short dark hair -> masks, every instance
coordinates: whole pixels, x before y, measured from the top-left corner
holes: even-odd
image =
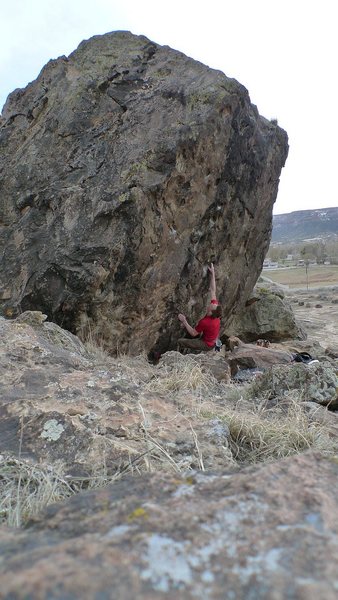
[[[221,318],[222,314],[222,309],[220,304],[218,304],[214,310],[212,310],[211,314],[211,318]]]

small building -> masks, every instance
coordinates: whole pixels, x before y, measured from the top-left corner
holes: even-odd
[[[269,259],[265,259],[263,263],[263,269],[268,269],[277,268],[279,267],[279,263],[278,262],[274,262]]]

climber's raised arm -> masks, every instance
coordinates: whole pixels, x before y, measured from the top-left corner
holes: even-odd
[[[216,289],[215,272],[213,263],[211,263],[209,267],[208,265],[208,269],[210,273],[210,285],[209,289],[211,294],[211,300],[216,300]]]

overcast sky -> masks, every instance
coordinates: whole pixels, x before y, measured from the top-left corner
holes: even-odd
[[[47,60],[71,53],[82,40],[94,35],[122,29],[145,35],[156,43],[168,45],[236,79],[248,89],[252,102],[257,105],[260,114],[268,118],[278,118],[278,124],[288,132],[290,149],[286,165],[282,172],[274,214],[306,209],[338,206],[337,187],[337,161],[338,119],[336,114],[338,103],[337,69],[338,47],[336,0],[203,0],[173,0],[166,2],[150,0],[0,0],[0,110],[11,91],[35,79]]]

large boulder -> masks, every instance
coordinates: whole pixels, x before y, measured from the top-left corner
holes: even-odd
[[[243,307],[241,307],[235,317],[226,329],[228,336],[235,335],[247,342],[251,342],[263,338],[275,342],[294,338],[302,340],[306,339],[306,334],[298,323],[290,303],[285,296],[281,288],[277,286],[265,283],[256,286],[251,297]]]
[[[51,61],[43,68],[38,78],[24,89],[16,90],[8,97],[0,122],[0,245],[0,300],[3,314],[10,316],[26,310],[41,310],[52,320],[75,333],[95,335],[113,351],[137,353],[141,350],[173,348],[180,331],[176,316],[178,310],[187,310],[191,319],[196,320],[203,311],[208,284],[206,264],[216,258],[219,295],[225,309],[225,324],[249,295],[260,271],[270,240],[273,203],[276,198],[280,173],[287,156],[287,135],[276,124],[261,117],[242,84],[177,52],[126,32],[115,32],[84,41],[70,56]]]
[[[187,599],[206,598],[279,600],[300,598],[333,600],[337,598],[338,524],[338,461],[315,454],[308,453],[270,464],[251,467],[237,473],[174,475],[154,474],[141,478],[128,478],[104,489],[78,494],[65,502],[50,506],[44,514],[30,522],[23,531],[3,527],[0,536],[0,573],[2,598],[6,600],[27,598],[88,600],[93,598],[130,600],[139,599]]]

